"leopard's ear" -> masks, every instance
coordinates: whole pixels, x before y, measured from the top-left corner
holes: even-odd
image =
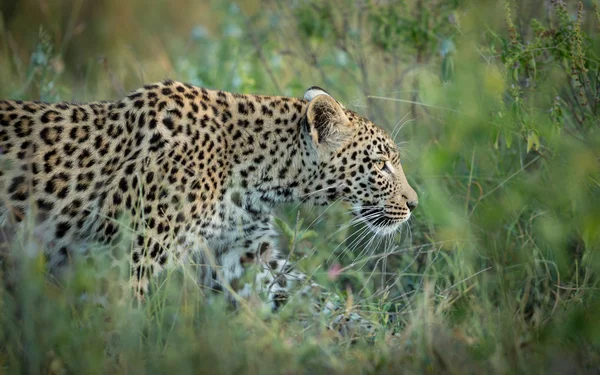
[[[354,132],[354,127],[346,115],[342,106],[332,97],[325,91],[319,87],[313,86],[306,91],[304,98],[309,101],[306,117],[309,132],[314,144],[318,148],[324,147],[334,150],[339,148]]]
[[[319,95],[326,95],[331,96],[330,94],[320,87],[316,86],[311,86],[313,87],[308,88],[305,93],[304,95],[304,99],[310,101]]]

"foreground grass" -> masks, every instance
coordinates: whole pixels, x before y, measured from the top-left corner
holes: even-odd
[[[235,312],[194,284],[194,266],[167,274],[153,285],[153,292],[145,305],[100,303],[90,298],[97,289],[120,285],[116,276],[108,286],[98,282],[106,258],[91,264],[79,260],[69,275],[57,281],[47,274],[32,231],[25,228],[3,253],[0,292],[0,373],[136,372],[285,373],[552,373],[597,371],[600,360],[598,269],[600,244],[599,88],[600,47],[597,16],[592,7],[553,3],[540,10],[531,2],[463,4],[454,1],[389,3],[358,8],[353,2],[334,8],[328,0],[300,2],[293,7],[265,0],[254,17],[247,8],[188,4],[177,13],[157,2],[151,9],[138,1],[129,2],[126,9],[147,9],[148,17],[137,25],[138,40],[116,25],[108,37],[83,8],[74,8],[66,26],[43,23],[46,31],[29,38],[22,24],[3,23],[0,59],[0,91],[5,97],[46,100],[115,98],[145,82],[167,77],[231,91],[300,95],[307,85],[320,84],[351,108],[372,118],[396,136],[402,150],[405,171],[421,200],[411,224],[391,242],[364,237],[361,227],[348,226],[349,217],[342,203],[326,209],[286,206],[278,212],[282,248],[293,251],[297,264],[320,283],[341,295],[349,307],[380,322],[383,328],[373,340],[341,338],[326,329],[327,318],[301,325],[301,301],[274,315],[251,304]],[[114,23],[123,15],[116,1],[104,1],[105,18]],[[214,15],[188,37],[180,36],[195,22],[194,12]],[[30,8],[17,8],[14,19],[36,16]],[[152,32],[170,22],[174,27],[166,34]],[[61,2],[50,2],[51,9],[61,9]],[[81,28],[80,40],[72,35]]]
[[[302,306],[291,304],[275,315],[254,305],[247,305],[237,311],[231,311],[225,302],[213,296],[208,304],[206,294],[193,280],[193,273],[171,272],[154,283],[152,296],[141,306],[131,303],[102,305],[85,297],[98,291],[98,269],[101,265],[76,264],[73,272],[59,280],[50,279],[45,273],[42,255],[34,251],[35,243],[17,240],[25,248],[17,248],[19,260],[4,272],[10,283],[0,290],[0,368],[9,373],[69,373],[81,371],[99,373],[159,373],[176,371],[190,373],[344,373],[403,372],[488,373],[590,371],[598,364],[595,325],[599,302],[592,297],[597,286],[585,280],[573,288],[550,286],[556,293],[551,300],[535,300],[544,294],[544,275],[532,275],[526,283],[539,283],[523,290],[528,296],[502,292],[494,288],[499,275],[483,277],[490,269],[449,285],[444,281],[460,272],[447,263],[443,273],[433,270],[415,276],[423,281],[416,293],[408,293],[396,304],[398,312],[390,314],[381,302],[359,296],[355,297],[354,305],[374,318],[380,317],[384,326],[375,339],[341,337],[326,328],[327,320],[315,318],[306,326],[298,318],[303,311]],[[113,278],[114,285],[126,279]]]

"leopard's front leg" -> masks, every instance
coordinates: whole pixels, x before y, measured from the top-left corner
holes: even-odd
[[[221,254],[218,259],[219,268],[212,275],[213,289],[222,290],[229,295],[234,303],[240,298],[248,300],[255,296],[274,310],[286,301],[291,287],[305,278],[303,274],[294,271],[288,261],[276,248],[276,233],[270,230],[265,230],[245,237],[228,246]]]
[[[329,322],[328,327],[344,335],[372,335],[376,330],[377,324],[363,317],[357,313],[347,309],[341,297],[334,293],[329,292],[324,288],[308,279],[305,274],[295,269],[289,259],[276,249],[274,240],[264,239],[255,245],[255,251],[245,252],[240,258],[240,264],[247,270],[253,270],[257,273],[251,280],[235,286],[241,286],[236,293],[246,298],[256,294],[264,296],[270,307],[275,310],[286,303],[292,298],[297,298],[310,303],[313,317],[324,316]]]
[[[306,283],[306,276],[302,273],[294,269],[288,258],[281,253],[275,246],[273,241],[264,241],[258,244],[258,250],[255,257],[245,257],[243,260],[247,263],[243,264],[249,269],[254,269],[256,273],[253,282],[244,285],[244,293],[249,293],[256,292],[264,297],[272,309],[275,310],[288,301],[289,297],[293,293]]]

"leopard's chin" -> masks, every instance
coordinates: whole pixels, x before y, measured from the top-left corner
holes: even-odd
[[[400,217],[395,216],[393,217],[387,214],[384,207],[370,207],[366,208],[362,207],[363,208],[354,209],[353,211],[358,218],[375,234],[384,236],[394,234],[401,228],[402,224],[409,220],[411,214],[404,215]]]
[[[391,219],[385,219],[390,221],[383,225],[377,225],[370,222],[366,221],[367,226],[374,234],[384,236],[391,235],[399,231],[402,224],[408,219],[402,220],[395,220],[391,221]]]

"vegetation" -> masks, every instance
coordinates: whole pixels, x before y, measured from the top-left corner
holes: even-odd
[[[384,325],[376,338],[367,339],[340,338],[325,328],[326,318],[307,327],[299,323],[293,305],[276,314],[249,308],[233,312],[218,298],[209,305],[188,272],[173,272],[154,283],[150,301],[142,306],[102,305],[81,297],[94,290],[95,265],[79,264],[65,282],[48,279],[33,231],[20,232],[2,259],[3,283],[0,287],[0,373],[158,372],[233,373],[502,373],[597,372],[600,365],[600,253],[600,13],[597,1],[567,1],[359,0],[244,1],[238,4],[213,1],[22,0],[0,3],[0,94],[2,98],[82,101],[117,98],[147,82],[170,78],[228,91],[299,96],[309,85],[323,86],[343,103],[387,128],[398,139],[407,176],[421,199],[409,226],[392,241],[379,241],[353,225],[342,203],[326,208],[290,206],[280,209],[281,244],[318,281],[340,295],[349,307]]]

